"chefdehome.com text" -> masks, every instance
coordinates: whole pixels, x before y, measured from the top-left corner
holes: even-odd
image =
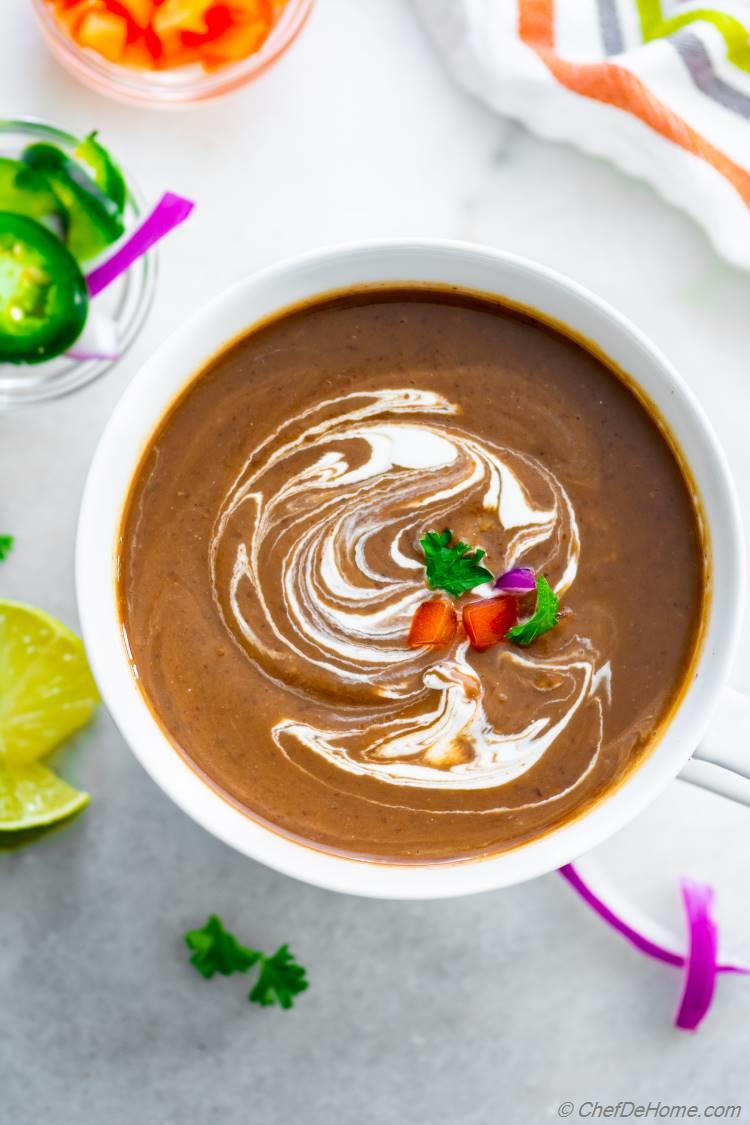
[[[743,1116],[742,1105],[698,1105],[674,1104],[656,1101],[638,1103],[627,1100],[614,1103],[602,1103],[593,1099],[576,1103],[568,1100],[561,1103],[557,1109],[558,1117],[565,1119],[576,1118],[584,1120],[602,1120],[606,1119],[631,1120],[741,1120]]]

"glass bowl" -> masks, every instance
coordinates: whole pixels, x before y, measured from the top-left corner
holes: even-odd
[[[157,252],[153,249],[137,261],[102,293],[95,298],[97,308],[115,320],[118,332],[119,350],[117,358],[79,360],[63,355],[43,363],[30,365],[0,364],[0,411],[62,396],[80,388],[102,375],[121,359],[139,333],[153,300],[157,273]],[[47,141],[71,153],[80,139],[61,129],[33,118],[22,118],[14,120],[0,120],[0,156],[16,157],[27,144],[37,141]],[[145,202],[126,171],[126,180],[129,189],[124,218],[129,230],[143,215]]]
[[[74,42],[60,25],[46,0],[32,0],[32,6],[45,39],[56,58],[83,83],[101,93],[121,101],[160,108],[179,107],[219,96],[241,87],[259,76],[289,47],[301,30],[311,10],[314,0],[289,0],[261,48],[247,58],[208,73],[198,64],[160,71],[126,67],[110,62],[97,53]]]

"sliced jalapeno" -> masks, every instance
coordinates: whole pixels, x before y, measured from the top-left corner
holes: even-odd
[[[74,158],[84,163],[90,170],[96,184],[105,195],[116,205],[118,217],[122,217],[127,199],[127,186],[123,173],[108,151],[97,139],[97,132],[92,132],[80,142],[73,153]]]
[[[83,330],[88,310],[88,293],[85,280],[77,262],[65,245],[44,226],[33,218],[8,212],[0,212],[0,362],[23,363],[38,363],[62,353],[73,344]]]
[[[97,256],[122,235],[124,228],[116,203],[105,194],[79,164],[53,145],[38,143],[25,148],[21,158],[26,166],[44,177],[58,201],[65,218],[66,228],[66,243],[72,254],[80,261],[86,261]]]
[[[45,178],[32,170],[20,161],[0,156],[0,210],[25,215],[38,220],[59,212],[58,200],[49,187]]]

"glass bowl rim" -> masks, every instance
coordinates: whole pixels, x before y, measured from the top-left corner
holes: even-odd
[[[153,304],[158,276],[158,248],[154,247],[128,270],[124,282],[137,285],[133,310],[120,339],[120,347],[117,356],[112,359],[72,360],[67,372],[33,380],[34,365],[19,369],[31,371],[32,375],[26,380],[23,375],[2,377],[3,368],[13,368],[10,364],[0,366],[0,413],[6,413],[69,395],[101,377],[123,358],[137,339]],[[20,115],[12,118],[0,118],[0,140],[7,134],[25,134],[31,137],[55,141],[67,148],[72,148],[81,138],[57,124],[32,115]],[[147,208],[146,201],[136,180],[127,171],[128,202],[136,219],[142,218]],[[56,357],[48,362],[53,363],[62,357]],[[138,267],[138,274],[133,272]]]

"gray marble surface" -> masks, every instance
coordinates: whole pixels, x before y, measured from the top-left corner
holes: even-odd
[[[93,793],[92,806],[74,826],[25,850],[0,857],[1,1125],[177,1125],[305,1123],[524,1125],[555,1119],[561,1102],[742,1103],[750,1116],[750,981],[722,979],[715,1009],[696,1037],[670,1028],[680,984],[675,971],[646,961],[600,924],[555,875],[506,891],[452,902],[399,904],[336,896],[291,882],[231,852],[186,818],[154,787],[104,715],[60,757],[61,771]],[[183,115],[158,115],[110,104],[86,92],[58,70],[36,40],[28,3],[7,4],[0,50],[0,83],[5,113],[35,113],[84,132],[96,124],[153,193],[169,186],[200,201],[193,220],[164,247],[157,305],[137,347],[106,379],[69,399],[0,420],[0,529],[17,535],[17,549],[0,571],[0,594],[37,603],[76,627],[72,563],[76,516],[85,475],[100,430],[139,363],[173,327],[234,278],[295,251],[348,238],[411,233],[466,238],[522,252],[563,270],[615,302],[660,344],[697,391],[727,451],[750,527],[750,443],[747,439],[749,278],[720,263],[699,230],[642,186],[577,153],[541,143],[454,91],[432,56],[405,0],[320,0],[309,26],[292,53],[261,82],[225,102]],[[748,873],[749,813],[677,782],[643,815],[601,850],[602,862],[642,906],[679,931],[678,874],[689,871],[716,884],[725,945],[750,956]],[[261,947],[288,941],[308,968],[312,986],[291,1013],[249,1006],[241,978],[203,982],[188,965],[180,935],[213,910]],[[750,618],[732,679],[739,688],[750,682]]]

